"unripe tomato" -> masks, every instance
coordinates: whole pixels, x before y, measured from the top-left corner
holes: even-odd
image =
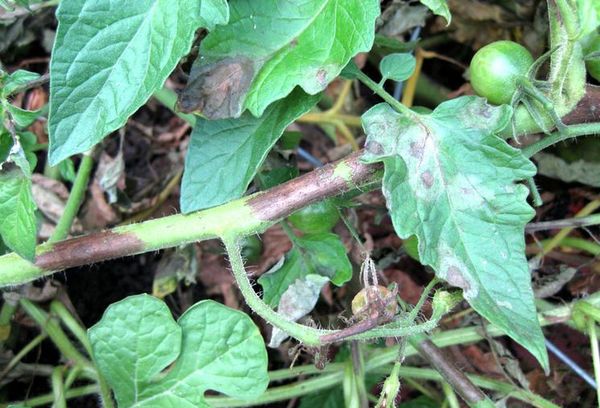
[[[338,223],[340,216],[338,210],[331,200],[324,200],[306,207],[294,213],[290,216],[288,218],[294,227],[305,233],[318,233],[329,232]]]
[[[510,41],[497,41],[483,47],[476,53],[471,62],[470,69],[471,83],[473,88],[477,94],[488,99],[488,101],[494,104],[505,104],[510,102],[513,95],[517,88],[517,82],[519,78],[525,77],[534,60],[530,52],[524,47],[517,43]]]
[[[600,81],[600,56],[591,60],[586,60],[586,67],[588,72],[592,77],[598,81]],[[586,50],[586,54],[589,54],[593,52],[600,52],[600,33],[590,42]]]

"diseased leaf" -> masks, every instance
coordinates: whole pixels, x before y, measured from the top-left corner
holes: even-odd
[[[442,17],[446,20],[448,26],[451,21],[451,14],[446,0],[420,0],[420,2],[429,8],[433,13]]]
[[[375,20],[379,14],[379,0],[310,0],[306,1],[290,0],[236,0],[230,2],[231,16],[229,23],[214,30],[202,42],[199,57],[194,64],[188,85],[179,100],[179,108],[185,112],[198,112],[211,119],[238,117],[246,108],[255,116],[261,116],[270,103],[285,97],[298,85],[308,94],[315,94],[323,90],[331,80],[335,78],[354,55],[370,49],[374,39]]]
[[[288,125],[312,108],[319,101],[319,96],[311,96],[297,89],[291,95],[269,107],[261,117],[257,118],[248,113],[237,119],[209,120],[199,118],[193,130],[186,158],[181,195],[181,210],[185,213],[218,205],[243,195],[270,150]]]
[[[200,27],[210,28],[227,22],[228,10],[226,0],[144,0],[121,2],[106,0],[89,1],[81,0],[62,0],[57,11],[59,25],[51,61],[51,90],[49,120],[50,145],[49,160],[53,166],[71,155],[88,150],[109,133],[123,126],[129,116],[133,113],[160,87],[182,57],[189,52],[196,30]]]
[[[403,81],[409,78],[412,74],[416,65],[416,59],[412,54],[406,53],[395,53],[384,56],[379,65],[382,76],[382,82],[388,79],[396,81]]]
[[[525,255],[524,226],[535,214],[526,201],[528,189],[514,183],[536,174],[534,165],[517,150],[493,134],[505,126],[511,115],[509,106],[493,107],[486,104],[484,99],[476,97],[462,97],[441,104],[433,113],[412,118],[397,113],[387,104],[377,105],[363,115],[363,123],[367,136],[367,151],[363,157],[366,162],[383,161],[385,168],[383,189],[394,226],[399,236],[405,239],[416,234],[421,263],[432,266],[438,276],[451,284],[462,288],[465,296],[474,309],[529,350],[545,368],[549,365],[543,336],[537,319],[529,271]]]
[[[35,255],[37,227],[35,213],[36,207],[31,190],[31,181],[28,175],[24,173],[23,169],[15,166],[7,170],[6,164],[0,173],[0,234],[4,242],[12,251],[29,260],[33,260]],[[22,160],[27,163],[25,159]]]
[[[284,260],[276,265],[269,271],[261,276],[258,281],[263,288],[263,300],[272,307],[276,307],[280,301],[281,297],[296,280],[301,280],[310,274],[316,274],[327,277],[337,286],[341,286],[352,277],[352,267],[346,254],[346,250],[338,235],[331,233],[320,233],[318,234],[309,234],[296,238],[296,245],[285,255]]]
[[[210,300],[201,301],[190,308],[175,323],[168,308],[162,301],[147,295],[136,295],[110,305],[100,321],[88,331],[96,364],[114,391],[119,407],[209,407],[204,398],[205,390],[214,390],[241,399],[257,398],[268,387],[267,356],[263,340],[258,329],[247,315]]]
[[[291,285],[286,290],[281,297],[277,309],[277,313],[291,321],[296,321],[305,316],[313,310],[319,298],[321,289],[329,280],[328,278],[320,275],[310,274],[302,279],[298,279]],[[284,340],[289,337],[287,333],[274,326],[272,332],[269,347],[275,348],[279,347]]]

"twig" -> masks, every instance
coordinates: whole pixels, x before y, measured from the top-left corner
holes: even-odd
[[[600,214],[596,214],[584,217],[580,217],[557,220],[530,223],[525,226],[525,231],[530,233],[538,231],[567,228],[575,228],[596,225],[600,224]]]
[[[486,407],[494,407],[494,405],[484,393],[472,383],[472,381],[461,371],[456,368],[436,345],[423,334],[411,336],[408,340],[412,346],[419,351],[419,354],[435,368],[457,392],[469,406]]]

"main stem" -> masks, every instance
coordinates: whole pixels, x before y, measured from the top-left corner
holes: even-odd
[[[23,284],[64,269],[120,257],[133,255],[219,237],[228,234],[247,235],[261,232],[291,213],[316,201],[358,189],[375,182],[381,178],[380,165],[370,165],[360,162],[362,150],[335,163],[330,164],[269,190],[236,200],[220,206],[186,215],[180,214],[124,226],[55,243],[45,243],[37,247],[35,264],[25,260],[14,253],[0,256],[0,287]],[[567,133],[554,133],[523,149],[524,154],[529,157],[552,144],[585,134],[600,133],[600,123],[584,123],[570,126]],[[580,120],[591,117],[598,120],[598,109],[592,109],[600,95],[599,91],[591,90],[591,99],[582,104],[582,108],[589,112],[583,116],[578,112],[573,116]]]

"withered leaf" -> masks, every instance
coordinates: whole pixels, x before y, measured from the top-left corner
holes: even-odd
[[[179,96],[177,107],[180,111],[187,113],[198,113],[210,119],[220,119],[234,117],[239,117],[242,112],[243,99],[251,83],[255,69],[254,64],[249,58],[237,56],[239,57],[228,57],[207,65],[203,65],[202,58],[197,59],[192,68],[189,80],[185,88]]]

